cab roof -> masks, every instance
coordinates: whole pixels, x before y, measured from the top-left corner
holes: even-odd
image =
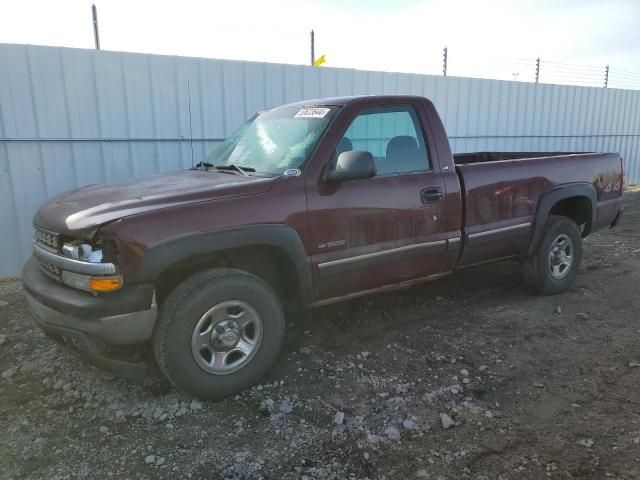
[[[304,100],[283,105],[280,107],[294,107],[317,106],[344,106],[357,103],[358,104],[376,104],[381,102],[398,103],[409,100],[424,100],[424,97],[412,95],[356,95],[354,96],[346,96],[322,98],[314,99]]]

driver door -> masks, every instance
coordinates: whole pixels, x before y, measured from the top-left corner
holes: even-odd
[[[348,150],[362,150],[371,152],[375,159],[377,174],[373,178],[340,182],[331,182],[323,180],[307,187],[312,262],[315,270],[320,299],[324,299],[378,288],[443,272],[446,268],[445,222],[441,221],[444,213],[444,182],[442,176],[433,169],[421,123],[414,105],[367,107],[356,115],[338,143],[334,156]]]

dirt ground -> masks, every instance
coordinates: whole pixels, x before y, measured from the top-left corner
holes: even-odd
[[[626,193],[626,212],[620,227],[593,235],[586,240],[583,266],[574,289],[554,297],[531,296],[522,284],[518,265],[512,262],[468,269],[442,280],[401,292],[373,296],[288,317],[287,341],[279,360],[261,384],[232,399],[206,404],[181,395],[159,382],[140,385],[111,377],[84,364],[40,334],[29,317],[18,280],[0,281],[0,392],[0,478],[68,478],[319,479],[635,479],[640,478],[640,191]]]

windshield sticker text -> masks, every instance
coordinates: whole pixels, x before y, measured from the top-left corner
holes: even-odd
[[[330,108],[314,107],[306,107],[301,109],[295,114],[294,118],[324,118],[330,110]]]

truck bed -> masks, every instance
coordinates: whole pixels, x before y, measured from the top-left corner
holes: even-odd
[[[483,152],[478,152],[454,154],[454,161],[456,165],[503,161],[508,160],[512,160],[529,159],[545,157],[544,158],[561,156],[578,155],[592,154],[597,152],[492,152],[487,151]]]
[[[622,181],[622,166],[620,154],[611,153],[514,152],[481,152],[454,155],[456,170],[462,186],[463,234],[466,241],[460,264],[467,265],[485,261],[497,257],[496,243],[488,241],[509,234],[511,248],[500,247],[500,254],[522,256],[526,254],[532,229],[535,223],[535,215],[542,196],[556,189],[579,185],[593,186],[596,193],[596,210],[593,223],[590,218],[584,218],[585,234],[610,224],[618,213]],[[576,207],[571,205],[565,205],[569,210]]]

